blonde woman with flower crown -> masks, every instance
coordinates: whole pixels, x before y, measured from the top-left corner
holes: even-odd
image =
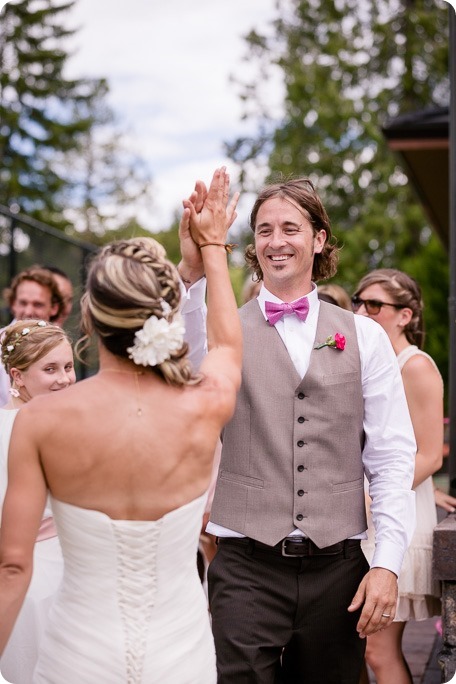
[[[11,432],[19,410],[35,396],[60,391],[75,382],[72,347],[66,333],[59,327],[40,320],[22,320],[12,324],[3,331],[1,338],[1,355],[4,366],[11,380],[10,400],[0,411],[0,511],[3,502],[7,485],[7,459]],[[24,603],[6,648],[0,660],[0,671],[6,680],[15,684],[31,684],[33,672],[37,659],[39,646],[46,623],[49,610],[63,575],[63,560],[50,506],[46,503],[33,545],[34,573]],[[0,528],[2,523],[0,514]]]
[[[221,429],[232,415],[240,379],[242,344],[236,303],[230,283],[225,245],[226,233],[235,216],[237,194],[229,202],[229,178],[224,168],[215,171],[207,198],[198,213],[187,199],[181,223],[201,249],[207,282],[207,322],[209,351],[196,376],[190,366],[179,313],[180,288],[177,271],[152,238],[122,240],[105,246],[91,264],[82,305],[84,332],[97,335],[100,371],[57,396],[39,397],[19,412],[11,441],[9,486],[5,501],[5,524],[0,545],[0,650],[4,647],[30,578],[32,550],[48,487],[65,562],[64,578],[50,616],[34,677],[34,684],[138,684],[149,681],[164,684],[216,684],[215,655],[205,595],[197,572],[196,554],[215,447]]]

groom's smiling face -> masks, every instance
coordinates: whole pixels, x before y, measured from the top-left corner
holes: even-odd
[[[256,218],[255,233],[255,248],[257,257],[262,270],[266,288],[274,294],[290,287],[308,290],[310,284],[315,253],[320,253],[323,249],[326,236],[326,232],[322,230],[315,233],[310,222],[301,208],[291,199],[279,197],[275,197],[265,201],[259,208]]]

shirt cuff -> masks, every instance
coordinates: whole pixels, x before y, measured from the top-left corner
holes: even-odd
[[[387,540],[386,540],[376,544],[374,555],[371,564],[371,568],[378,567],[384,568],[393,572],[399,577],[406,549],[402,549],[396,544]]]
[[[187,290],[186,289],[182,281],[180,279],[181,299],[181,313],[186,314],[190,313],[205,306],[206,284],[206,278],[203,277],[195,283]]]

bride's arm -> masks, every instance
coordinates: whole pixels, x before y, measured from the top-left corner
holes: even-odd
[[[8,460],[8,486],[2,512],[2,526],[0,532],[0,654],[3,652],[21,607],[30,582],[33,568],[33,551],[46,501],[47,489],[39,458],[38,450],[35,446],[31,429],[33,423],[28,414],[28,407],[24,406],[19,412],[15,420],[12,432]]]
[[[237,305],[232,288],[229,274],[225,244],[227,232],[235,217],[238,193],[229,202],[229,177],[224,167],[216,170],[203,205],[201,211],[197,212],[193,203],[188,200],[184,201],[183,222],[188,222],[193,240],[199,247],[207,281],[207,331],[209,352],[201,366],[201,372],[207,376],[213,376],[228,383],[232,390],[230,401],[234,408],[235,393],[240,384],[240,372],[242,357],[242,337]]]

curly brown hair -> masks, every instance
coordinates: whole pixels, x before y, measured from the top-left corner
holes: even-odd
[[[178,311],[180,304],[180,289],[177,269],[166,257],[165,248],[152,238],[143,237],[116,241],[103,248],[93,260],[89,268],[86,291],[81,301],[81,328],[84,335],[77,345],[77,353],[85,348],[94,331],[108,351],[122,358],[129,358],[128,350],[134,343],[135,333],[141,329],[148,318],[155,316],[159,319],[165,316],[170,321]],[[184,342],[182,347],[161,363],[149,368],[169,384],[177,386],[196,384],[201,378],[194,374],[187,356],[188,345]],[[165,315],[163,308],[164,301],[170,307]]]
[[[64,309],[65,303],[52,272],[46,268],[35,265],[22,271],[15,276],[11,282],[10,286],[4,290],[3,295],[10,308],[15,302],[19,285],[25,281],[32,281],[46,288],[50,291],[52,305],[58,305],[57,311],[54,315],[50,316],[50,322],[56,321],[59,317]]]
[[[313,264],[312,277],[314,281],[323,280],[331,277],[336,273],[339,249],[333,236],[329,218],[318,195],[312,182],[308,178],[291,179],[269,185],[262,190],[255,201],[249,220],[251,229],[255,234],[256,220],[258,212],[263,203],[272,198],[290,199],[299,206],[310,223],[315,236],[320,230],[326,230],[326,240],[322,252],[315,255]],[[247,263],[253,271],[256,280],[263,280],[263,274],[256,253],[254,243],[246,246],[245,257]]]

